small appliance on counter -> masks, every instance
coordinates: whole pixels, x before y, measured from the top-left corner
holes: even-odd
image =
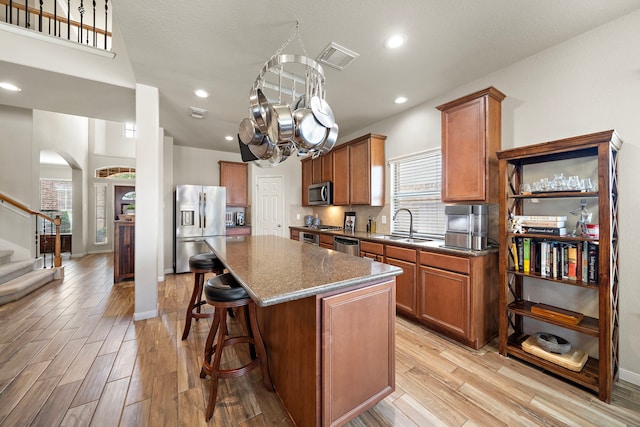
[[[235,225],[239,226],[243,226],[245,225],[245,221],[244,212],[236,212],[235,215]]]
[[[485,250],[488,246],[489,210],[489,205],[449,205],[445,206],[446,223],[445,238],[444,246],[458,248],[476,250]]]

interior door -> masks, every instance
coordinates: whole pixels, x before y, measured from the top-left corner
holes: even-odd
[[[255,232],[258,235],[275,235],[284,237],[284,197],[283,176],[261,176],[257,178],[256,213]]]

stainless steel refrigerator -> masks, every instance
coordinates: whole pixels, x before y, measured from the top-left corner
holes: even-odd
[[[177,185],[175,193],[175,216],[174,220],[175,228],[174,251],[174,273],[189,272],[189,258],[195,254],[210,252],[210,250],[204,241],[208,236],[218,236],[226,234],[225,214],[226,204],[226,187],[191,185]]]

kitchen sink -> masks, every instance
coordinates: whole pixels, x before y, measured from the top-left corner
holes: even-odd
[[[370,236],[371,237],[377,239],[381,239],[407,243],[413,243],[417,244],[429,242],[433,241],[433,239],[423,238],[411,238],[403,236],[390,235],[380,234],[375,234]]]

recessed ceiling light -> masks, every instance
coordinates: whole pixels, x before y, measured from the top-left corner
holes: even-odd
[[[405,40],[404,36],[400,35],[394,35],[390,37],[385,41],[385,46],[388,48],[393,49],[397,48],[403,45],[405,41]]]
[[[397,104],[401,104],[405,103],[408,99],[408,98],[403,96],[399,96],[393,101]]]
[[[6,82],[0,82],[0,88],[11,91],[15,91],[18,92],[22,90],[22,89],[10,83]]]
[[[201,98],[206,98],[210,95],[205,90],[199,89],[194,91],[195,95]]]
[[[232,136],[228,135],[226,137],[225,135],[225,140],[229,141],[233,141],[235,139]]]

